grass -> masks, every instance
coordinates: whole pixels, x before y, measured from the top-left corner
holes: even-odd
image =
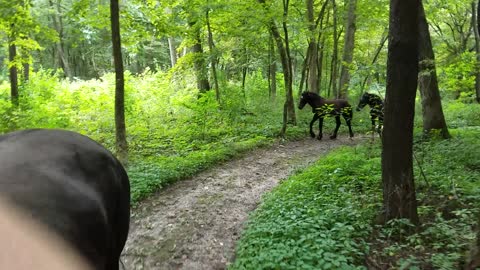
[[[310,168],[291,177],[264,198],[262,204],[251,216],[238,245],[235,262],[228,269],[364,269],[368,266],[392,269],[457,269],[463,263],[468,248],[474,237],[474,228],[480,208],[478,201],[480,197],[480,152],[472,149],[480,149],[480,128],[451,129],[452,139],[423,141],[420,135],[416,137],[415,152],[419,163],[415,167],[415,176],[419,205],[418,209],[422,224],[414,234],[408,233],[410,224],[404,220],[397,220],[384,226],[375,226],[375,217],[382,203],[380,145],[368,143],[364,145],[336,150]],[[426,178],[421,177],[422,170]]]

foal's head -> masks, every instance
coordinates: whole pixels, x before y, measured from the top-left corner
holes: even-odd
[[[299,103],[298,105],[298,109],[303,109],[303,108],[307,103],[311,105],[313,108],[312,103],[314,101],[316,101],[321,99],[322,98],[318,95],[312,92],[302,92],[302,95],[301,93]]]
[[[370,100],[373,95],[366,92],[364,93],[363,93],[357,106],[356,110],[359,111],[364,108],[368,103],[369,105]]]

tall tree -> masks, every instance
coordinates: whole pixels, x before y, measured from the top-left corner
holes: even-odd
[[[197,86],[200,92],[203,93],[211,89],[207,74],[208,74],[206,67],[203,48],[202,43],[200,32],[200,27],[196,20],[194,21],[190,21],[189,24],[190,27],[193,32],[194,38],[194,44],[191,50],[194,56],[194,66],[196,74],[197,80]]]
[[[119,17],[119,0],[110,0],[111,31],[112,41],[113,57],[115,69],[115,122],[116,144],[116,151],[119,159],[125,166],[128,162],[128,146],[126,138],[125,110],[124,91],[124,71],[121,48],[121,41]]]
[[[269,63],[268,68],[269,93],[270,99],[275,100],[277,92],[276,79],[276,74],[277,66],[275,54],[275,50],[274,41],[272,36],[270,33],[269,38],[268,63]]]
[[[9,38],[9,74],[11,94],[11,101],[14,106],[17,106],[19,102],[18,79],[18,73],[16,60],[17,56],[17,50],[16,48],[14,34]],[[13,24],[12,27],[13,29]]]
[[[213,38],[213,35],[210,22],[209,13],[209,9],[207,9],[206,14],[206,21],[208,33],[208,44],[210,52],[210,60],[212,71],[212,75],[216,97],[217,102],[220,102],[220,93],[217,75],[217,55],[215,46]]]
[[[476,100],[479,104],[480,102],[480,23],[478,17],[479,19],[480,9],[480,1],[477,2],[479,3],[474,3],[477,1],[472,1],[472,27],[474,32],[475,42],[476,61],[475,82],[475,86]]]
[[[349,0],[349,5],[344,42],[344,47],[343,58],[340,75],[339,88],[339,98],[346,98],[348,94],[348,89],[350,81],[350,72],[349,70],[353,60],[353,56],[355,44],[356,18],[356,10],[357,0]]]
[[[390,0],[390,6],[389,37],[387,71],[386,103],[385,110],[384,127],[382,139],[383,146],[382,153],[382,171],[383,193],[384,221],[401,218],[406,218],[415,224],[419,223],[413,172],[412,150],[413,146],[413,124],[415,104],[415,96],[417,87],[418,65],[418,16],[411,16],[411,14],[418,14],[419,0]]]
[[[63,24],[60,5],[61,5],[61,1],[57,0],[55,4],[52,0],[49,0],[49,4],[51,9],[56,11],[51,14],[52,22],[56,32],[58,33],[59,40],[56,42],[55,47],[56,56],[61,68],[63,69],[65,75],[71,80],[73,77],[68,59],[68,57],[65,52],[63,43],[64,35]]]
[[[288,30],[287,23],[289,3],[289,0],[282,0],[283,8],[283,17],[282,24],[284,36],[282,37],[278,28],[273,18],[269,19],[268,26],[277,46],[277,49],[280,55],[284,77],[284,82],[286,91],[286,98],[284,106],[283,123],[280,135],[284,136],[286,131],[287,123],[291,124],[296,125],[296,120],[294,104],[293,99],[293,81],[292,62],[290,52]],[[265,0],[258,0],[259,3],[265,6]]]
[[[335,0],[330,0],[332,1],[333,13],[333,50],[331,60],[331,66],[330,81],[329,85],[330,85],[328,93],[329,92],[330,94],[330,86],[335,97],[339,97],[339,93],[337,90],[337,76],[338,71],[337,67],[338,57],[338,18],[337,6]]]
[[[177,62],[177,57],[176,48],[175,39],[172,37],[168,37],[168,43],[169,47],[170,59],[171,67],[173,68]]]
[[[440,130],[441,135],[444,139],[450,137],[443,112],[437,78],[434,54],[428,26],[422,1],[420,1],[419,14],[419,77],[419,87],[422,99],[423,130],[427,134],[434,130]]]
[[[308,60],[308,64],[305,65],[308,71],[308,76],[307,87],[309,91],[317,93],[319,92],[318,85],[318,80],[319,78],[317,60],[318,62],[318,47],[316,37],[317,36],[315,32],[316,28],[315,20],[314,15],[314,0],[306,0],[307,14],[308,27],[309,37],[309,41],[308,50],[306,56]]]

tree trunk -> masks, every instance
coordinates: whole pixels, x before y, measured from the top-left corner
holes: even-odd
[[[390,0],[390,22],[387,69],[387,84],[384,126],[382,141],[383,145],[382,158],[382,169],[384,220],[386,222],[393,219],[405,218],[410,220],[414,225],[419,223],[413,172],[412,150],[413,146],[413,124],[418,71],[418,16],[411,16],[411,14],[418,14],[419,0]]]
[[[307,50],[307,53],[302,65],[301,76],[299,84],[298,95],[300,95],[303,91],[304,83],[305,85],[305,91],[308,91],[308,85],[306,82],[307,79],[308,81],[308,77],[306,73],[308,72],[308,67],[309,57],[309,50]]]
[[[357,0],[349,0],[349,5],[348,16],[346,26],[346,31],[344,40],[344,46],[343,59],[341,68],[339,86],[339,98],[347,98],[348,94],[348,90],[350,79],[350,71],[349,73],[350,66],[353,60],[354,44],[354,40],[356,28],[356,6]]]
[[[30,64],[28,63],[24,63],[23,66],[23,82],[27,82],[29,81],[30,73]]]
[[[204,93],[210,90],[210,84],[208,80],[207,72],[205,63],[204,54],[201,41],[200,33],[200,29],[195,26],[196,22],[190,22],[189,24],[191,28],[195,28],[193,29],[195,36],[195,43],[192,48],[192,52],[194,55],[194,68],[196,73],[197,81],[197,86],[200,92],[200,93]]]
[[[307,66],[308,74],[307,88],[310,92],[319,93],[318,84],[318,77],[319,77],[317,60],[318,62],[318,46],[316,38],[315,29],[316,31],[316,26],[314,18],[314,13],[313,0],[306,0],[307,12],[308,27],[309,35],[309,42],[306,61],[307,59]]]
[[[16,46],[13,42],[13,37],[9,44],[9,63],[10,61],[9,75],[11,87],[11,101],[14,106],[18,106],[19,102],[18,80],[18,75],[17,66],[15,62],[16,58]]]
[[[177,61],[176,45],[175,42],[174,38],[170,37],[168,37],[168,41],[170,57],[171,65],[172,69],[174,67]]]
[[[277,67],[275,53],[275,49],[274,42],[272,36],[270,36],[269,47],[269,73],[268,71],[269,79],[269,94],[271,99],[275,101],[277,89],[276,82],[276,73]]]
[[[121,48],[121,41],[119,19],[119,7],[118,0],[110,0],[111,26],[113,57],[115,69],[115,122],[116,144],[116,151],[120,162],[126,166],[128,163],[128,146],[126,138],[125,110],[124,101],[124,71]]]
[[[388,33],[387,33],[383,36],[382,37],[379,46],[376,51],[373,59],[371,63],[371,65],[375,64],[385,43],[388,38]],[[359,92],[363,93],[365,88],[365,85],[368,79],[369,79],[370,71],[365,77],[361,85],[361,91]]]
[[[56,56],[60,64],[60,67],[63,69],[65,76],[71,80],[73,79],[73,77],[68,60],[65,54],[63,47],[63,27],[61,19],[59,15],[61,11],[60,7],[60,3],[58,0],[55,6],[53,0],[49,0],[49,4],[52,10],[56,11],[51,16],[54,28],[58,34],[59,38],[58,42],[56,42],[55,46]]]
[[[332,92],[338,99],[339,95],[339,94],[337,90],[337,69],[338,53],[338,49],[337,26],[338,28],[337,19],[337,7],[335,1],[336,0],[332,0],[333,12],[333,50],[332,54],[331,71],[331,75],[330,82],[332,90]]]
[[[433,130],[439,130],[443,138],[450,138],[443,112],[436,73],[435,59],[426,18],[422,2],[420,0],[419,15],[419,87],[422,99],[423,130],[427,135]]]
[[[476,9],[476,4],[474,0],[471,5],[472,5],[472,27],[474,31],[475,42],[476,60],[475,82],[476,98],[477,103],[480,103],[480,33],[480,24],[478,18],[479,18],[480,10],[480,0]]]
[[[293,85],[292,66],[289,48],[289,42],[286,21],[288,13],[289,0],[283,0],[284,13],[283,16],[284,17],[283,21],[284,39],[280,34],[278,29],[273,20],[269,21],[269,28],[272,35],[275,41],[279,52],[283,70],[286,96],[286,100],[284,106],[284,120],[280,134],[280,136],[284,136],[286,131],[287,123],[291,124],[296,125],[296,120],[293,97]],[[258,0],[258,3],[265,4],[265,0]]]
[[[219,89],[218,80],[216,72],[217,58],[215,51],[216,51],[215,46],[213,40],[213,34],[212,34],[210,22],[209,17],[209,12],[207,9],[206,15],[206,19],[208,34],[208,42],[210,53],[210,59],[212,70],[212,74],[214,85],[215,92],[216,96],[216,100],[220,103],[220,96]]]
[[[325,46],[324,46],[326,38],[327,35],[322,35],[322,31],[324,30],[323,23],[323,18],[322,18],[320,27],[321,31],[319,31],[319,36],[318,40],[320,40],[319,45],[319,47],[317,51],[319,51],[318,64],[318,75],[319,73],[318,88],[319,90],[322,89],[322,81],[326,81],[327,80],[322,80],[322,75],[324,68],[322,67],[326,66],[326,63],[324,66],[324,60],[325,58],[325,63],[328,57],[324,57],[325,51]],[[325,24],[328,25],[329,19],[330,18],[329,13],[327,11]],[[325,78],[327,75],[325,71],[325,73]],[[319,95],[320,93],[322,91],[319,91]],[[325,2],[328,3],[328,1]]]

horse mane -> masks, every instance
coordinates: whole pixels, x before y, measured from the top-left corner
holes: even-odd
[[[310,96],[314,98],[323,99],[323,100],[326,99],[322,97],[318,94],[314,92],[303,92]]]

